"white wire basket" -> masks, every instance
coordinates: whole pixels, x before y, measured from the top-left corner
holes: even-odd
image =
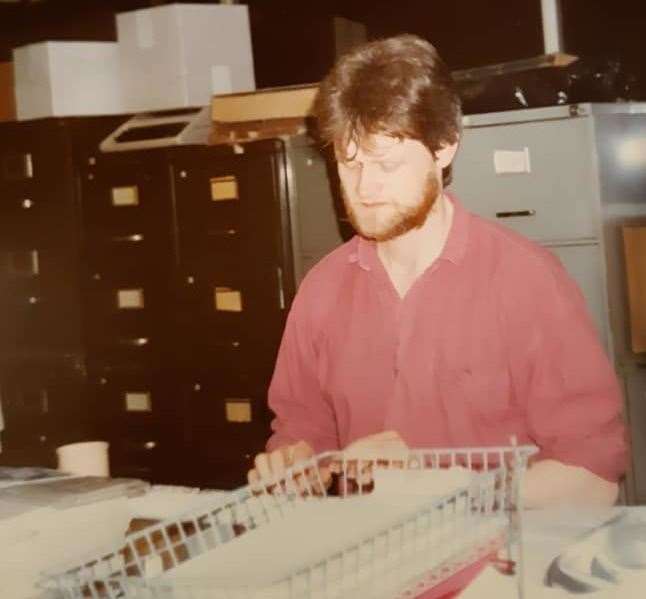
[[[530,456],[538,450],[530,445],[482,448],[411,450],[395,458],[349,458],[341,452],[323,453],[288,470],[284,478],[238,489],[223,498],[210,498],[208,503],[127,536],[125,543],[97,552],[78,562],[44,575],[42,585],[63,599],[338,599],[347,597],[366,599],[430,599],[443,596],[469,579],[492,557],[504,553],[507,564],[515,564],[519,597],[523,595],[519,484]],[[437,476],[439,471],[456,473],[459,469],[468,474],[461,484],[445,493],[423,493],[413,496],[402,490],[396,497],[381,492],[382,473],[401,473],[406,476]]]

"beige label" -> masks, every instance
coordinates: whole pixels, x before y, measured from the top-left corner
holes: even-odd
[[[125,392],[125,398],[126,410],[130,412],[151,412],[152,410],[151,394],[146,392]]]
[[[143,289],[122,289],[117,291],[117,304],[120,309],[144,309],[144,294]]]
[[[131,206],[139,204],[138,194],[138,190],[137,186],[129,186],[125,187],[120,187],[112,188],[112,206]]]
[[[219,201],[238,200],[238,190],[237,181],[234,176],[225,176],[221,177],[211,178],[210,182],[211,190],[211,197],[213,201]]]
[[[241,423],[247,423],[252,421],[252,413],[251,402],[247,400],[230,400],[225,403],[226,419],[228,422]]]
[[[241,312],[243,308],[241,292],[227,287],[215,287],[215,306],[216,310],[220,311]]]

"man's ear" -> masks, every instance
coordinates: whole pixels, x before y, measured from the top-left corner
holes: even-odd
[[[451,164],[457,151],[458,145],[457,140],[455,143],[448,145],[443,145],[435,154],[435,160],[437,165],[440,169],[444,169]]]

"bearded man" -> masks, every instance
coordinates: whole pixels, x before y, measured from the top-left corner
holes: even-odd
[[[326,450],[363,446],[377,450],[398,447],[478,447],[507,445],[513,435],[520,444],[536,444],[541,451],[526,474],[522,491],[527,507],[576,502],[612,504],[627,460],[619,386],[576,285],[552,253],[515,233],[468,212],[446,189],[460,136],[461,108],[449,70],[431,44],[415,36],[404,35],[365,44],[341,58],[320,86],[316,108],[322,139],[334,148],[347,213],[358,235],[328,255],[309,272],[301,285],[290,312],[269,393],[269,404],[275,415],[266,453],[258,455],[248,480],[280,474],[292,462]]]

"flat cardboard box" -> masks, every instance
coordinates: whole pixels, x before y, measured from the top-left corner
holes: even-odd
[[[117,44],[113,42],[60,42],[47,41],[13,49],[17,116],[18,120],[52,117],[119,114],[124,112],[123,107],[119,73]]]
[[[248,10],[245,5],[169,4],[117,14],[117,33],[124,98],[127,110],[132,112],[170,109],[191,106],[207,106],[213,94],[255,90],[255,82]]]
[[[213,121],[226,123],[237,122],[260,121],[274,119],[305,118],[311,116],[314,100],[318,91],[318,84],[303,85],[268,88],[249,93],[241,93],[213,96],[211,103]]]
[[[0,122],[7,121],[12,121],[16,120],[15,92],[13,66],[13,62],[0,62]]]
[[[236,122],[232,123],[214,122],[209,135],[209,144],[213,145],[231,143],[238,143],[284,136],[293,136],[307,133],[311,128],[305,118],[294,118],[274,119],[258,121]]]
[[[646,353],[646,225],[626,225],[622,227],[623,232],[628,296],[629,303],[631,343],[633,353]]]

